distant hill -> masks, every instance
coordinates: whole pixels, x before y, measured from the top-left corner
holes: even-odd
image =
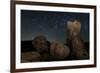
[[[29,41],[21,41],[21,52],[27,52],[35,50],[32,45],[32,40],[27,40]]]

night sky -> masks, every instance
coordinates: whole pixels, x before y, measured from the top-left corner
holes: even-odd
[[[81,29],[80,36],[82,37],[84,41],[89,41],[89,13],[81,13],[61,12],[45,11],[41,11],[25,10],[21,10],[21,39],[22,41],[31,40],[36,36],[41,35],[46,36],[49,41],[63,42],[64,43],[66,39],[67,35],[66,34],[65,23],[66,25],[67,21],[71,20],[76,19],[80,21],[82,25],[81,24]]]

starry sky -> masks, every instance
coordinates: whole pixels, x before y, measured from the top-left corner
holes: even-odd
[[[81,29],[80,36],[81,36],[83,40],[88,42],[89,40],[89,13],[81,13],[67,12],[63,12],[47,11],[42,11],[26,10],[21,10],[21,39],[22,41],[31,40],[35,37],[39,35],[41,35],[45,36],[48,40],[52,42],[53,41],[59,42],[63,42],[64,43],[66,39],[67,36],[66,33],[65,25],[67,24],[67,21],[76,19],[80,21],[81,23]]]

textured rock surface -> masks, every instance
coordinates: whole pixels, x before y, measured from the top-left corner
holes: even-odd
[[[21,62],[35,62],[40,61],[40,54],[38,52],[34,51],[35,52],[26,52],[21,54],[21,60],[22,58]]]
[[[47,53],[49,50],[49,45],[45,36],[37,36],[33,39],[32,43],[34,47],[36,50],[37,51],[40,53]]]
[[[53,58],[59,60],[60,60],[64,59],[68,57],[70,52],[69,48],[61,43],[56,42],[58,43],[52,42],[54,43],[51,43],[50,49],[50,53]]]

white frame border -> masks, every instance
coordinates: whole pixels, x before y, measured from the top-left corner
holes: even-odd
[[[41,6],[37,5],[39,6],[35,5],[26,5],[16,4],[16,10],[15,14],[17,15],[15,15],[16,19],[15,17],[16,21],[15,19],[16,29],[16,41],[15,39],[16,43],[15,49],[16,53],[16,69],[35,68],[51,67],[66,66],[70,66],[81,65],[85,65],[94,64],[94,9],[79,8],[62,7],[58,7],[46,6]],[[58,61],[52,62],[41,62],[27,63],[19,63],[21,62],[20,58],[21,54],[20,49],[20,29],[21,31],[20,27],[21,23],[20,24],[21,20],[20,18],[21,14],[20,11],[21,9],[30,10],[34,10],[49,11],[54,11],[69,12],[73,12],[86,13],[90,13],[90,37],[91,35],[90,40],[90,49],[91,47],[90,54],[90,60],[84,60],[70,61],[64,61],[56,62]]]

